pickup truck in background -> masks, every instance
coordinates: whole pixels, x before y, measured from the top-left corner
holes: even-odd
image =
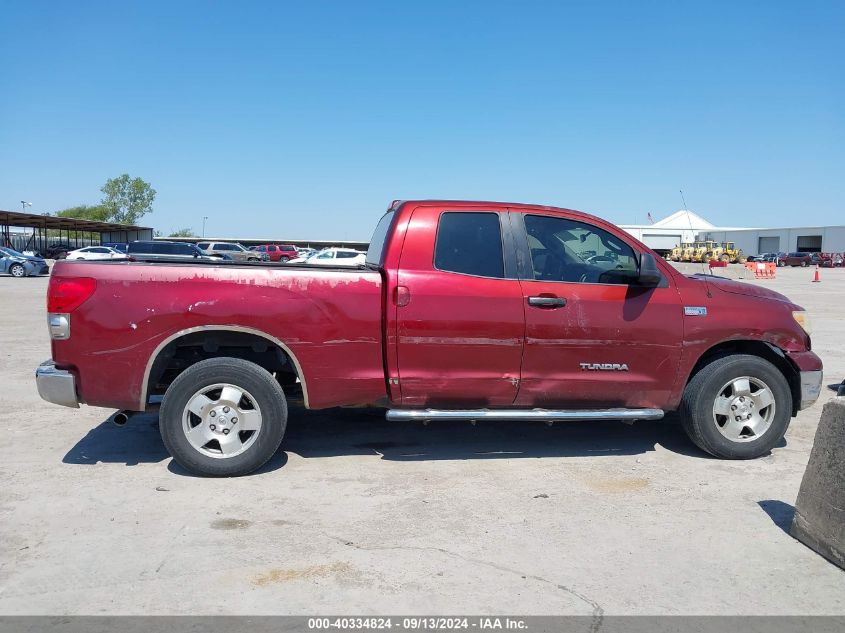
[[[162,439],[173,458],[191,472],[215,477],[250,473],[270,459],[282,442],[288,414],[284,389],[299,381],[306,408],[381,405],[392,420],[616,420],[659,419],[668,411],[678,411],[687,434],[698,447],[720,458],[743,459],[764,455],[780,442],[792,417],[819,398],[823,364],[812,351],[806,311],[776,292],[754,285],[703,275],[685,276],[624,231],[596,217],[566,209],[520,204],[454,201],[396,201],[377,224],[364,264],[354,268],[231,262],[60,262],[55,265],[46,298],[53,357],[35,372],[42,398],[66,406],[90,405],[144,412],[153,395],[163,396],[159,414]]]

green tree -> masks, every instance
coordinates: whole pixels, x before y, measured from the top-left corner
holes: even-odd
[[[101,189],[104,195],[101,205],[107,209],[109,221],[126,224],[135,224],[143,215],[152,212],[152,204],[155,198],[156,192],[151,185],[140,178],[132,178],[127,174],[123,174],[117,177],[109,179]]]
[[[80,206],[71,207],[57,212],[55,215],[59,217],[75,218],[79,219],[104,222],[109,221],[109,211],[104,205],[78,205]]]
[[[169,237],[196,237],[195,233],[194,233],[192,228],[183,228],[177,230],[170,233]]]

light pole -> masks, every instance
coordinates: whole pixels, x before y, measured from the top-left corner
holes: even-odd
[[[31,207],[33,203],[25,201],[22,200],[21,203],[22,207],[22,211],[25,212],[27,206]]]
[[[203,216],[202,232],[202,236],[204,239],[205,229],[205,225],[206,221],[208,218],[208,216]]]

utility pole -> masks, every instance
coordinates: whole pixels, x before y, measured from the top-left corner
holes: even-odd
[[[203,216],[202,231],[202,236],[204,239],[205,231],[205,227],[206,221],[208,218],[208,216]]]

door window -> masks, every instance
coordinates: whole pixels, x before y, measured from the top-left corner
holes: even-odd
[[[525,224],[531,256],[533,279],[547,281],[618,284],[627,284],[636,279],[638,271],[638,261],[634,251],[629,245],[607,231],[589,224],[559,217],[524,215]]]
[[[436,241],[434,267],[439,270],[483,277],[504,278],[504,265],[501,228],[498,214],[486,212],[444,212],[440,218]]]

